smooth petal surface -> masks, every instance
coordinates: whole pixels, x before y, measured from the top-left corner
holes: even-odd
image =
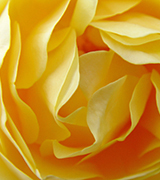
[[[98,52],[93,52],[86,54],[82,55],[80,58],[80,71],[81,77],[80,82],[80,86],[83,92],[87,99],[90,99],[94,92],[105,85],[106,83],[106,78],[111,61],[113,57],[113,53],[112,51],[106,52],[108,51],[96,51]]]
[[[30,143],[34,142],[37,138],[39,129],[38,128],[38,123],[35,115],[29,106],[26,105],[19,97],[16,88],[14,84],[16,78],[17,72],[17,68],[19,60],[20,52],[21,48],[20,35],[19,28],[17,23],[15,23],[13,27],[14,27],[13,34],[14,39],[12,41],[11,45],[12,47],[5,58],[5,61],[2,68],[2,91],[4,91],[3,98],[7,97],[4,103],[9,114],[18,128],[22,134],[22,135],[27,142]],[[16,108],[16,112],[13,108],[12,110],[11,104]],[[19,126],[16,124],[20,122]],[[7,65],[9,64],[10,66]]]
[[[22,50],[19,64],[18,73],[16,81],[16,84],[17,88],[27,88],[33,85],[42,75],[46,67],[47,63],[47,56],[48,58],[47,51],[47,45],[50,38],[52,32],[55,26],[64,13],[66,8],[68,4],[68,0],[65,0],[58,4],[57,8],[53,12],[46,17],[34,27],[30,34],[27,36],[22,45]]]
[[[59,178],[70,179],[86,179],[93,178],[99,176],[100,176],[99,173],[94,166],[95,165],[89,164],[91,163],[82,164],[78,166],[77,163],[79,161],[79,157],[76,157],[72,159],[68,158],[69,159],[63,159],[59,161],[58,159],[53,156],[51,158],[49,157],[42,157],[39,153],[36,147],[32,147],[30,148],[32,152],[37,165],[37,167],[40,171],[43,179],[44,178],[48,176],[49,173],[50,175],[54,174],[54,176],[58,176]]]
[[[60,0],[0,0],[0,111],[0,179],[53,180],[130,180],[154,179],[159,178],[160,168],[160,53],[160,0]]]
[[[2,180],[9,180],[7,179],[18,180],[24,179],[27,180],[32,180],[32,178],[31,178],[21,171],[14,166],[8,159],[3,156],[4,155],[0,153],[0,166],[1,170],[0,173],[0,177],[4,179]]]
[[[135,64],[139,64],[160,63],[160,55],[158,47],[159,47],[160,43],[160,41],[152,42],[148,43],[144,45],[136,46],[126,46],[116,41],[110,37],[105,32],[101,32],[102,38],[105,43],[113,50],[118,54],[124,59],[129,62]]]
[[[78,59],[75,38],[75,31],[71,29],[70,33],[69,34],[63,43],[63,45],[59,47],[54,51],[52,51],[49,55],[49,59],[45,74],[39,82],[43,89],[47,100],[49,102],[49,106],[50,110],[52,113],[56,111],[58,113],[59,110],[66,101],[67,101],[77,88],[79,80],[78,63]]]
[[[91,25],[106,32],[109,32],[123,36],[125,36],[131,38],[138,38],[143,37],[149,35],[156,34],[160,33],[160,29],[157,28],[160,23],[160,21],[153,18],[153,20],[151,17],[150,21],[156,21],[157,26],[153,26],[156,28],[153,28],[145,26],[140,25],[140,23],[138,24],[132,23],[129,21],[106,21],[108,20],[104,21],[92,22]],[[145,20],[143,19],[143,17],[141,21]],[[138,20],[138,17],[137,18]]]
[[[1,4],[0,9],[0,15],[2,13],[5,8],[5,7],[7,4],[8,0],[1,0],[0,3]]]
[[[8,112],[7,115],[5,111],[6,110],[10,108],[11,103],[15,103],[20,104],[20,106],[16,108],[19,110],[19,114],[23,115],[22,114],[29,110],[29,112],[27,112],[27,116],[25,115],[26,117],[30,116],[28,114],[33,112],[30,112],[30,108],[25,105],[21,100],[17,94],[15,87],[13,86],[14,80],[16,76],[16,70],[15,72],[16,66],[18,61],[14,61],[16,60],[19,53],[19,48],[16,47],[19,45],[19,31],[18,26],[19,25],[15,24],[13,29],[15,30],[14,33],[14,38],[12,43],[10,44],[15,45],[13,49],[11,50],[10,55],[12,58],[7,60],[10,61],[10,67],[9,65],[7,70],[7,68],[5,70],[5,65],[4,63],[2,67],[2,71],[3,73],[4,68],[6,73],[5,79],[3,76],[2,79],[2,86],[1,90],[2,92],[4,87],[9,89],[6,89],[6,93],[4,96],[6,95],[10,97],[10,99],[7,103],[5,100],[4,105],[1,101],[1,126],[2,130],[5,134],[9,140],[4,139],[5,144],[7,148],[8,147],[12,149],[12,151],[8,152],[8,156],[11,152],[12,155],[13,148],[11,147],[13,147],[18,150],[14,150],[19,152],[19,156],[22,156],[25,162],[35,174],[37,170],[34,161],[28,148],[25,142],[17,128],[15,125],[17,121],[17,119],[11,119],[10,117],[15,117],[14,111],[13,110]],[[32,138],[34,137],[34,133],[36,133],[36,129],[31,129],[30,131],[31,125],[28,129],[29,131],[25,131],[24,127],[27,128],[28,123],[32,122],[31,121],[31,120],[35,121],[33,124],[36,122],[36,119],[26,119],[26,124],[22,124],[22,129],[20,130],[23,136],[30,142],[29,138],[31,137],[31,141],[33,140]],[[14,156],[11,156],[11,160],[12,158],[16,161],[16,165],[18,161],[22,166],[21,162],[20,158],[17,158],[17,155]],[[6,107],[6,109],[4,107],[5,102],[6,103],[10,105]],[[9,83],[9,85],[7,84],[7,80],[4,84],[3,82],[7,79]],[[11,66],[15,67],[12,70]],[[8,115],[9,117],[8,120],[7,121],[7,116]],[[10,116],[9,115],[9,112],[11,113]],[[8,149],[5,150],[8,151]],[[17,48],[16,50],[14,49]]]
[[[7,5],[2,13],[0,17],[0,66],[2,65],[4,57],[6,53],[9,48],[10,44],[10,19],[8,13],[8,6],[10,5]],[[4,3],[7,4],[5,3],[7,2],[4,1],[0,2],[1,4],[2,2],[2,6],[0,6],[0,8],[4,8],[3,7]],[[0,10],[1,13],[1,9]]]
[[[76,31],[78,35],[81,35],[92,20],[95,14],[96,9],[98,1],[99,0],[77,0],[76,7],[75,7],[71,21],[71,27],[75,28]]]
[[[130,100],[131,94],[135,85],[137,81],[136,77],[128,77],[126,76],[104,87],[96,92],[93,97],[90,101],[89,103],[89,107],[87,119],[88,125],[90,128],[94,136],[96,141],[100,141],[102,143],[106,142],[114,138],[118,134],[120,130],[127,122],[129,118],[129,110],[128,103]],[[132,86],[128,84],[132,81]],[[117,98],[121,99],[121,100],[117,102]],[[128,92],[126,97],[126,91]]]
[[[158,96],[158,88],[156,83],[157,81],[157,76],[159,79],[159,76],[157,72],[155,71],[153,71],[151,75],[151,80],[154,86],[155,86],[156,92],[155,94],[155,91],[152,91],[152,92],[147,103],[147,105],[145,109],[144,115],[142,117],[143,121],[141,121],[142,126],[144,127],[150,132],[157,138],[159,139],[160,138],[160,134],[158,128],[160,124],[160,117],[157,106],[157,102],[160,101],[155,97]]]
[[[127,0],[129,1],[122,0],[118,1],[120,0],[99,0],[98,3],[98,5],[95,17],[94,16],[94,20],[103,19],[114,16],[118,14],[120,14],[132,8],[138,4],[138,3],[142,1],[140,0]]]
[[[54,49],[60,45],[69,33],[70,32],[70,28],[64,28],[64,29],[57,31],[53,33],[52,34],[48,43],[48,52],[52,51]]]
[[[130,109],[131,122],[132,122],[131,126],[131,130],[129,131],[133,131],[133,130],[138,123],[143,113],[150,94],[151,93],[152,85],[150,81],[150,74],[147,74],[143,75],[135,87],[134,92],[133,92],[131,100],[129,105]]]

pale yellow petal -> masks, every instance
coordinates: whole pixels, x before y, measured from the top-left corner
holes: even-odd
[[[7,4],[8,0],[0,0],[0,15],[2,13],[5,8],[6,4]]]
[[[9,114],[16,125],[18,129],[27,143],[32,143],[37,139],[39,130],[38,123],[36,117],[34,113],[29,106],[24,103],[20,98],[17,92],[15,84],[14,84],[17,73],[17,67],[18,65],[21,48],[21,43],[19,26],[16,22],[13,26],[12,35],[12,39],[10,51],[8,51],[8,52],[2,67],[2,76],[1,74],[2,80],[2,87],[4,102],[6,108]],[[15,107],[14,109],[12,108]]]
[[[132,46],[141,45],[142,45],[149,42],[160,40],[160,34],[151,34],[141,38],[131,38],[124,36],[119,35],[112,33],[107,33],[111,38],[125,45],[130,45],[128,46],[132,45],[130,46],[134,45]]]
[[[10,44],[10,19],[8,13],[8,5],[7,5],[2,13],[0,17],[0,66],[2,65],[4,57],[6,53],[9,48]],[[2,2],[2,5],[2,6],[0,5],[0,10],[1,12],[1,8],[3,7],[3,3],[6,1],[2,0],[1,4]]]
[[[88,114],[87,119],[88,125],[97,142],[101,142],[102,144],[108,142],[114,138],[118,138],[117,137],[123,128],[127,123],[129,120],[129,104],[128,106],[132,93],[133,89],[137,82],[137,78],[133,76],[125,76],[112,83],[111,83],[97,91],[93,96],[89,102],[88,109]]]
[[[139,66],[129,63],[128,62],[123,60],[121,57],[116,54],[114,54],[112,62],[111,61],[110,67],[108,71],[108,75],[107,77],[106,84],[113,82],[122,77],[126,75],[130,75],[135,76],[139,78],[144,74],[148,73],[147,68],[146,70],[145,66]]]
[[[79,126],[73,125],[66,125],[70,131],[71,132],[71,136],[69,138],[62,142],[54,141],[53,143],[53,147],[54,153],[57,158],[61,158],[74,157],[82,155],[87,154],[90,152],[94,151],[96,149],[97,145],[94,144],[95,141],[92,134],[91,133],[88,127]],[[78,135],[81,134],[81,136]]]
[[[77,165],[77,163],[80,159],[80,157],[71,158],[61,159],[61,160],[56,158],[53,156],[46,157],[42,157],[39,152],[38,148],[33,146],[34,147],[30,147],[31,150],[34,158],[36,162],[38,168],[43,178],[47,177],[49,175],[53,175],[63,179],[87,179],[99,176],[99,173],[93,164],[88,163],[80,164],[82,165]]]
[[[98,51],[96,52],[91,52],[80,56],[80,87],[82,90],[87,99],[90,99],[94,92],[105,85],[106,85],[106,80],[109,67],[113,57],[113,52],[111,51]]]
[[[72,29],[64,41],[63,44],[49,54],[49,62],[43,77],[42,78],[39,82],[40,86],[42,86],[43,91],[47,101],[48,101],[48,105],[51,112],[53,113],[56,109],[57,113],[64,103],[69,99],[76,89],[78,85],[79,79],[78,59],[77,55],[76,42],[76,38],[75,31],[73,30]]]
[[[153,41],[158,40],[160,39],[160,30],[157,28],[159,23],[160,26],[160,22],[156,19],[150,20],[151,21],[156,21],[157,26],[156,27],[148,26],[143,26],[142,24],[138,23],[137,24],[131,21],[131,23],[129,20],[124,21],[120,19],[119,21],[109,21],[105,20],[105,21],[92,22],[91,25],[106,32],[111,38],[117,41],[126,45],[138,45],[145,44],[145,43]],[[142,22],[144,21],[142,17]],[[153,22],[152,23],[154,26]],[[142,16],[143,18],[143,15]],[[138,20],[138,17],[137,18]]]
[[[47,63],[48,58],[47,49],[47,45],[50,38],[52,32],[55,26],[60,19],[64,13],[67,6],[68,6],[68,1],[70,0],[64,0],[62,1],[56,5],[56,9],[50,14],[37,24],[26,38],[24,41],[19,64],[17,80],[16,81],[16,86],[19,88],[27,88],[33,85],[42,75],[45,70]]]
[[[80,35],[84,32],[86,28],[92,20],[95,14],[96,9],[98,1],[99,0],[77,0],[77,1],[73,14],[71,21],[71,27],[75,28],[76,31],[78,35]]]
[[[87,126],[86,119],[87,112],[87,108],[83,106],[84,107],[79,108],[65,118],[64,118],[60,116],[58,116],[58,118],[59,120],[64,122],[66,123],[73,124],[81,126]]]
[[[56,32],[53,32],[48,43],[48,52],[52,51],[54,49],[60,45],[66,37],[70,31],[70,28],[63,28],[65,29],[54,31]]]
[[[130,133],[135,128],[139,121],[141,117],[144,112],[146,105],[147,102],[152,89],[152,85],[150,81],[150,74],[146,74],[141,77],[134,90],[132,96],[129,106],[130,110],[131,122],[132,123],[131,126]]]
[[[125,60],[131,63],[136,64],[141,64],[160,63],[160,53],[159,51],[160,41],[151,42],[143,45],[137,46],[127,46],[120,43],[111,38],[107,33],[103,32],[101,32],[102,38],[105,43],[114,51],[119,55]]]
[[[10,119],[5,122],[3,122],[2,127],[2,131],[3,131],[5,135],[4,136],[1,132],[1,142],[2,150],[4,151],[4,155],[16,166],[25,173],[29,175],[28,176],[32,177],[36,178],[34,177],[40,178],[40,176],[33,158],[30,151],[29,150],[21,135],[18,131],[15,126],[11,121]],[[13,155],[14,153],[14,157]]]
[[[65,158],[71,157],[75,157],[79,155],[80,155],[82,154],[78,152],[80,151],[84,148],[80,148],[68,147],[63,145],[56,141],[53,142],[54,152],[55,156],[60,159]]]
[[[137,24],[126,21],[112,21],[104,20],[106,21],[102,21],[92,22],[91,25],[103,31],[112,33],[132,38],[138,38],[146,36],[152,34],[156,34],[160,33],[160,29],[154,28],[156,29],[150,28],[152,27],[147,27]],[[160,26],[160,21],[158,21],[158,22]]]
[[[1,152],[0,154],[0,170],[1,168],[0,175],[1,179],[6,180],[12,179],[13,180],[23,180],[21,179],[30,180],[34,180],[28,176],[22,171],[15,167],[14,164],[12,164]],[[35,176],[35,180],[37,179],[37,180],[40,178],[36,178]]]
[[[0,133],[1,134],[0,139],[0,143],[1,147],[7,155],[8,156],[12,159],[14,159],[17,164],[18,161],[18,167],[20,164],[22,169],[23,168],[25,163],[25,166],[29,166],[27,168],[31,170],[34,173],[38,175],[38,172],[35,163],[31,154],[26,144],[26,143],[12,121],[12,120],[9,116],[7,120],[7,113],[6,113],[4,105],[2,101],[2,89],[0,86],[0,94],[1,96],[0,101],[1,99],[0,106],[0,121],[1,127],[0,132],[3,131],[3,133]],[[4,133],[6,135],[1,135]],[[13,152],[15,153],[13,157]],[[0,84],[1,86],[1,82]]]
[[[1,99],[1,104],[0,108],[1,110],[0,114],[1,120],[0,139],[0,144],[1,148],[0,148],[4,155],[6,155],[6,157],[10,159],[11,162],[13,162],[13,164],[21,169],[25,168],[25,169],[24,173],[28,173],[26,174],[33,176],[31,177],[35,177],[35,175],[39,176],[38,173],[35,163],[31,154],[28,148],[21,135],[18,131],[10,118],[7,121],[7,117],[3,103]],[[1,93],[1,89],[0,91]],[[13,155],[14,153],[14,157]]]
[[[47,139],[57,139],[58,141],[62,141],[70,136],[70,132],[63,126],[63,127],[58,125],[55,120],[52,113],[50,111],[48,107],[48,103],[47,103],[45,98],[44,97],[44,93],[41,91],[39,86],[35,84],[31,88],[27,89],[23,89],[18,91],[19,94],[21,98],[34,112],[37,118],[39,127],[39,132],[37,140],[36,138],[36,143],[40,144]]]
[[[160,31],[160,19],[153,16],[148,15],[147,13],[145,14],[138,12],[129,12],[125,13],[121,15],[117,16],[111,19],[114,21],[124,22],[127,23],[143,27],[151,30]],[[134,33],[134,30],[132,30],[132,33]]]
[[[50,175],[46,177],[42,180],[66,180],[64,178],[60,178],[55,176]]]
[[[102,19],[114,16],[118,14],[120,14],[126,11],[127,11],[135,6],[142,1],[140,0],[126,0],[128,1],[124,0],[99,0],[97,9],[96,14],[94,18],[95,20]]]
[[[58,114],[58,112],[61,107],[67,102],[76,90],[78,88],[80,75],[79,74],[79,59],[77,47],[75,47],[75,52],[73,60],[72,60],[68,71],[66,75],[65,80],[62,87],[61,88],[60,93],[59,91],[59,96],[58,96],[55,109],[56,111],[56,117]]]

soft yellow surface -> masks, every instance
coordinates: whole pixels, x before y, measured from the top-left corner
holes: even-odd
[[[160,44],[160,0],[60,0],[0,0],[0,179],[9,180],[83,180],[144,180],[157,180],[160,176]]]

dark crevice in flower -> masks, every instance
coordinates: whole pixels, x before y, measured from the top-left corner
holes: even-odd
[[[79,54],[80,55],[93,51],[104,50],[109,51],[109,47],[105,44],[103,42],[101,38],[100,34],[98,30],[94,28],[89,26],[85,31],[84,34],[83,34],[77,38],[77,43]]]

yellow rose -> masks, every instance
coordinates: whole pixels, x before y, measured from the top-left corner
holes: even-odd
[[[153,63],[159,63],[160,61],[159,44],[160,46],[160,19],[159,21],[160,15],[159,13],[160,3],[158,0],[148,1],[150,0],[127,0],[129,1],[121,0],[99,0],[97,9],[94,21],[90,24],[94,27],[99,29],[103,40],[109,47],[117,53],[123,58],[129,62],[136,64]]]
[[[110,180],[114,179],[119,180],[139,179],[156,180],[160,178],[160,87],[159,41],[160,17],[159,13],[160,1],[138,0],[62,0],[49,0],[45,1],[39,0],[2,0],[0,7],[0,63],[1,67],[0,82],[0,169],[0,179],[20,180],[68,180]]]

